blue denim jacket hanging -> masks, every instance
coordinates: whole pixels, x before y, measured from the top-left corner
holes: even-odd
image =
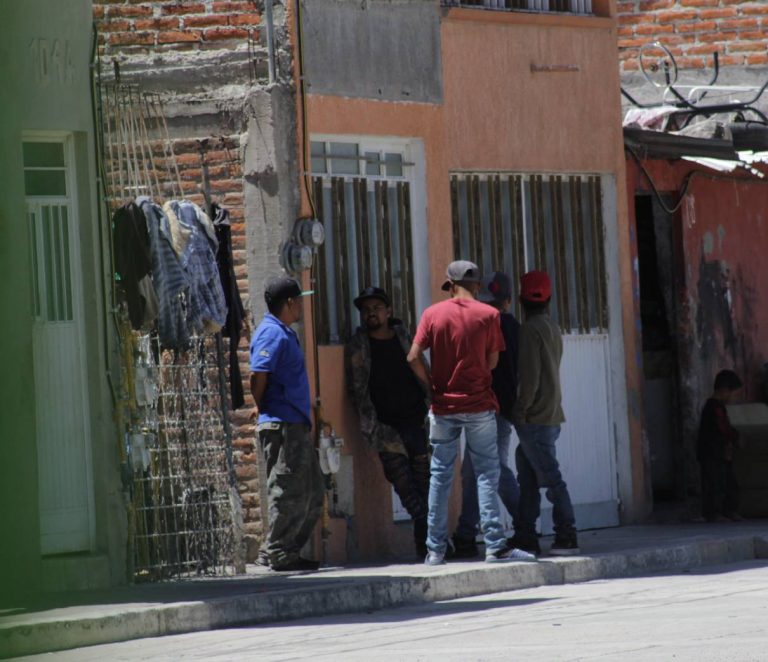
[[[227,308],[216,259],[218,244],[212,222],[197,204],[186,201],[170,201],[164,207],[173,239],[173,245],[189,285],[187,297],[187,324],[191,331],[198,333],[204,332],[213,333],[219,331],[226,321]]]
[[[183,349],[189,342],[189,332],[186,317],[184,294],[189,288],[189,283],[174,250],[168,218],[159,206],[146,197],[140,197],[135,200],[146,217],[150,243],[150,256],[152,267],[152,277],[159,303],[157,323],[159,337],[162,347],[170,349]]]

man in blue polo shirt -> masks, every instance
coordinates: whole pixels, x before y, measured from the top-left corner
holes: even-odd
[[[276,571],[317,570],[319,563],[299,557],[300,550],[309,539],[322,510],[323,496],[323,479],[315,449],[310,436],[311,425],[309,384],[303,355],[297,335],[289,326],[302,318],[302,296],[312,292],[302,292],[298,282],[286,275],[269,280],[265,292],[265,300],[269,311],[255,331],[250,346],[250,386],[258,415],[257,428],[267,473],[269,531],[260,553],[260,560]]]

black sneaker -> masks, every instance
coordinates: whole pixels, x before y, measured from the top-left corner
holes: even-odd
[[[535,535],[530,536],[522,535],[516,533],[513,537],[508,539],[507,542],[509,547],[516,548],[537,556],[541,555],[542,551],[537,538]]]
[[[260,550],[256,560],[256,564],[265,567],[269,567],[270,563],[268,554],[264,550]]]
[[[449,544],[447,550],[446,558],[453,559],[472,559],[478,557],[479,553],[478,547],[476,541],[473,539],[464,538],[454,535],[451,540],[452,545]]]
[[[549,551],[550,555],[557,556],[570,556],[580,554],[580,549],[578,545],[576,533],[565,535],[556,535],[553,543]]]
[[[278,564],[271,565],[271,569],[278,572],[301,571],[316,571],[319,567],[319,562],[298,557],[298,558]]]

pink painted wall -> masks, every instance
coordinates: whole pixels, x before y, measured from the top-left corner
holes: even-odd
[[[449,181],[450,171],[459,169],[561,172],[591,172],[614,175],[617,185],[619,254],[608,259],[619,263],[623,305],[623,325],[628,357],[635,354],[634,315],[623,150],[620,122],[615,22],[609,17],[614,3],[603,2],[600,17],[579,17],[453,9],[445,14],[441,26],[444,93],[443,105],[398,103],[315,95],[308,96],[308,127],[310,133],[387,136],[421,138],[425,147],[427,214],[432,295],[435,302],[444,296],[439,290],[446,264],[453,259]],[[344,452],[354,457],[357,543],[361,559],[381,558],[396,553],[407,553],[411,547],[410,526],[392,525],[389,486],[384,479],[376,455],[360,440],[356,419],[347,398],[342,367],[342,347],[320,347],[321,394],[325,416],[347,440]],[[630,432],[632,440],[633,496],[625,506],[629,518],[646,507],[648,498],[644,492],[639,407],[630,407]],[[335,540],[327,545],[333,561],[345,561],[345,535],[341,521],[332,521]],[[629,392],[638,393],[638,369],[631,361],[626,369]],[[558,70],[533,73],[532,66]]]
[[[646,160],[642,163],[659,191],[678,201],[687,175],[694,172],[682,204],[673,221],[678,249],[676,254],[678,279],[676,284],[679,410],[683,449],[683,479],[688,494],[698,491],[698,464],[695,459],[695,440],[701,408],[711,392],[715,375],[722,369],[734,369],[746,384],[741,396],[746,401],[759,400],[762,365],[768,360],[768,299],[760,291],[768,281],[768,261],[765,254],[768,243],[768,182],[742,174],[732,175],[718,173],[684,161]],[[637,193],[652,193],[647,177],[641,174],[634,162],[629,161],[627,167],[628,189],[632,198]],[[642,355],[637,362],[642,367]],[[634,227],[633,212],[630,221]]]

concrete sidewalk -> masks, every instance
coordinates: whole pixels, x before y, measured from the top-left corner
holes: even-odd
[[[568,558],[543,557],[539,563],[485,564],[481,562],[456,562],[437,567],[414,564],[325,568],[315,573],[278,574],[254,566],[245,577],[191,580],[123,587],[109,591],[49,596],[45,605],[39,603],[0,618],[0,658],[134,639],[288,620],[337,613],[352,613],[546,585],[633,576],[664,571],[685,571],[690,568],[768,557],[768,521],[735,524],[687,524],[625,527],[580,533],[581,556]]]

